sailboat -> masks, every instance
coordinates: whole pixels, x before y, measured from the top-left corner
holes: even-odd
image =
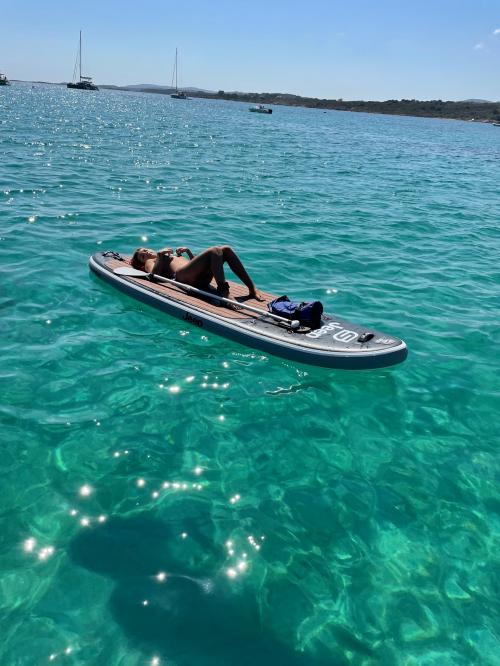
[[[0,86],[5,85],[10,85],[10,83],[5,74],[0,73]]]
[[[178,52],[176,47],[174,68],[172,80],[172,87],[175,79],[175,93],[171,93],[171,97],[175,99],[188,99],[187,95],[183,91],[179,91],[178,86]]]
[[[80,29],[79,44],[79,50],[76,63],[75,64],[73,76],[73,82],[67,83],[67,87],[70,88],[84,90],[99,90],[99,88],[92,82],[92,78],[87,76],[82,76],[82,55],[81,57],[82,49],[82,33]],[[75,82],[77,66],[79,69],[79,80]]]

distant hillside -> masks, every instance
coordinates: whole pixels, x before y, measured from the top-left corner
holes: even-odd
[[[404,99],[400,100],[374,101],[311,98],[285,93],[248,93],[236,91],[226,92],[221,90],[216,92],[195,88],[182,88],[187,93],[193,97],[237,101],[250,104],[266,104],[307,107],[325,110],[333,110],[427,117],[433,117],[453,119],[470,120],[481,122],[500,122],[500,102],[490,102],[478,99],[471,99],[457,102],[438,100],[431,100],[425,101]],[[168,94],[173,93],[173,88],[158,86],[154,84],[143,84],[128,86],[112,86],[102,85],[101,88],[109,88],[128,91]]]
[[[155,84],[134,84],[136,85],[131,85],[123,86],[123,88],[131,90],[155,89],[163,89],[166,87],[161,85]]]
[[[120,86],[105,84],[100,86],[100,88],[139,92],[148,92],[164,94],[169,94],[175,90],[172,86],[164,86],[156,84],[137,84],[122,86]],[[190,94],[201,93],[211,95],[217,94],[213,91],[206,90],[195,87],[183,87],[178,89]]]
[[[308,98],[295,95],[279,93],[248,93],[219,91],[216,95],[200,93],[196,93],[198,97],[206,97],[238,101],[248,103],[269,104],[293,106],[301,106],[318,109],[373,113],[468,120],[483,122],[500,122],[500,102],[466,101],[456,102],[452,101],[434,100],[425,101],[404,99],[400,100],[374,101]]]
[[[142,92],[162,94],[168,94],[173,93],[175,89],[171,87],[163,87],[158,85],[150,84],[141,84],[124,86],[120,86],[109,84],[99,84],[99,89],[104,89],[117,90],[131,92]]]
[[[326,111],[331,110],[374,113],[409,116],[456,119],[490,123],[500,123],[500,102],[491,102],[474,98],[456,102],[452,101],[434,100],[423,101],[412,99],[377,101],[309,98],[285,93],[264,93],[226,92],[222,90],[215,92],[192,87],[181,88],[192,97],[237,101],[249,104],[268,104],[288,106],[296,106],[320,109]],[[126,86],[105,85],[99,84],[99,88],[135,92],[143,92],[161,94],[170,94],[175,90],[171,87],[165,87],[155,84],[138,84]]]

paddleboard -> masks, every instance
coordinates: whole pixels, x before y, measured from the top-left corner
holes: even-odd
[[[142,277],[136,277],[115,273],[130,265],[130,258],[114,252],[99,252],[89,258],[90,269],[99,277],[109,284],[128,295],[199,328],[222,336],[244,345],[293,361],[327,368],[357,370],[379,368],[399,364],[407,358],[407,347],[403,340],[391,335],[347,321],[333,314],[323,314],[321,326],[314,330],[303,328],[295,329],[270,317],[266,304],[277,297],[273,294],[260,292],[264,300],[249,299],[246,288],[230,281],[230,298],[255,308],[258,312],[246,310],[236,306],[227,307],[213,298],[201,298],[173,282],[159,284]]]

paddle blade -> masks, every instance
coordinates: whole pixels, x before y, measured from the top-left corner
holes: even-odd
[[[118,275],[129,276],[129,277],[148,278],[149,274],[143,271],[133,268],[129,266],[121,266],[114,269],[113,272]]]

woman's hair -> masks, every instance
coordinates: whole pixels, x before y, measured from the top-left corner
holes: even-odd
[[[131,259],[131,263],[132,267],[138,270],[143,270],[145,262],[140,260],[139,257],[139,253],[141,252],[142,248],[137,248],[139,249],[136,249]]]

